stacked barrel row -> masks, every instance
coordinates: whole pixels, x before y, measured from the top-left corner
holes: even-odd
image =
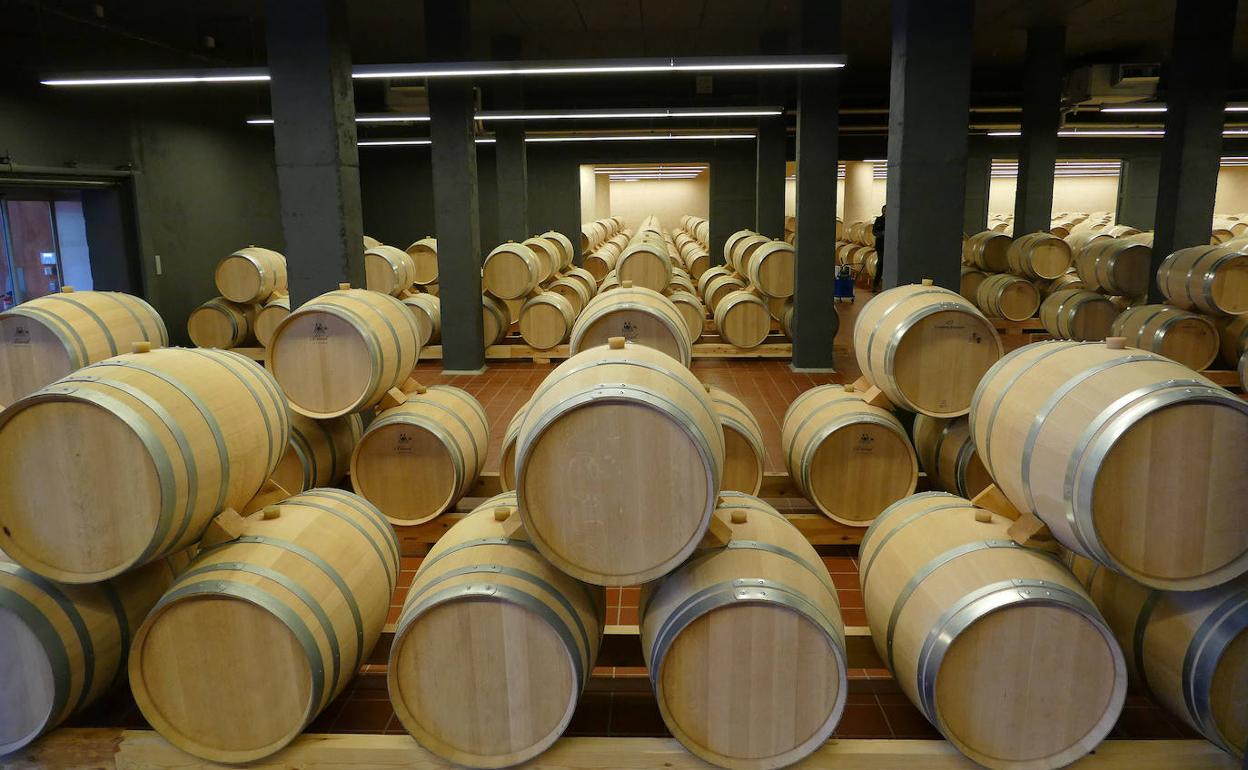
[[[854,222],[843,226],[838,219],[837,224],[837,242],[835,250],[837,264],[851,266],[860,286],[866,288],[872,285],[878,270],[880,257],[875,248],[875,241],[872,229],[873,222]]]
[[[526,344],[537,349],[550,349],[568,340],[575,320],[597,292],[597,282],[590,272],[573,264],[574,250],[571,240],[559,232],[549,231],[520,242],[509,241],[496,247],[486,255],[482,269],[484,342],[486,347],[500,343],[514,323]],[[616,220],[603,220],[615,226]]]
[[[723,248],[724,264],[707,269],[697,279],[696,291],[705,303],[722,340],[739,348],[752,348],[762,344],[770,333],[772,320],[779,321],[788,334],[794,288],[795,251],[792,245],[782,240],[775,240],[744,228],[729,236]]]
[[[582,224],[581,229],[580,251],[581,255],[587,255],[597,249],[608,239],[615,235],[623,229],[623,220],[618,217],[610,217]]]

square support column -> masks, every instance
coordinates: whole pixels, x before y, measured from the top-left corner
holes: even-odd
[[[1122,163],[1120,175],[1115,221],[1120,224],[1124,224],[1143,230],[1153,229],[1156,213],[1160,164],[1160,157],[1156,155],[1149,155],[1125,158]]]
[[[1175,249],[1209,243],[1222,144],[1226,96],[1236,12],[1236,0],[1204,0],[1195,3],[1176,0],[1172,53],[1166,80],[1167,108],[1158,183],[1153,254],[1153,275],[1163,259]],[[1160,301],[1161,297],[1154,281],[1150,289],[1150,300]]]
[[[888,146],[888,180],[885,249],[882,259],[885,287],[918,282],[929,277],[937,284],[957,291],[960,281],[961,235],[965,197],[967,141],[973,18],[973,0],[958,0],[936,3],[927,0],[894,0],[892,7],[892,54]]]
[[[784,190],[787,156],[785,123],[783,117],[760,119],[758,127],[758,136],[756,144],[755,202],[755,231],[773,238],[782,237],[784,221]]]
[[[839,317],[832,295],[835,267],[839,114],[839,74],[832,72],[808,72],[800,75],[798,81],[796,188],[796,250],[792,368],[799,370],[830,370],[834,368],[833,345],[839,326]],[[803,47],[807,52],[836,51],[840,49],[841,5],[840,1],[804,0],[802,8]]]
[[[1028,30],[1024,81],[1024,93],[1017,184],[1014,215],[1014,235],[1049,230],[1052,220],[1053,194],[1064,61],[1065,29],[1061,27],[1039,27]]]
[[[992,159],[990,154],[968,154],[967,163],[965,202],[963,222],[963,232],[968,235],[983,231],[986,227],[989,210]]]
[[[345,282],[363,287],[364,275],[358,149],[345,0],[309,0],[299,3],[270,0],[267,4],[267,44],[277,172],[292,308]]]
[[[504,121],[495,130],[495,146],[498,199],[498,231],[500,240],[522,241],[531,235],[528,222],[528,176],[524,125],[518,122]]]

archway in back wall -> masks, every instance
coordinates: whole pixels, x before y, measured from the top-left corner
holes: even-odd
[[[579,165],[582,221],[587,222],[611,216],[623,218],[626,227],[635,229],[645,217],[652,214],[658,217],[664,230],[672,230],[680,224],[680,218],[686,214],[706,218],[710,216],[710,163],[702,160],[654,163],[608,163]]]

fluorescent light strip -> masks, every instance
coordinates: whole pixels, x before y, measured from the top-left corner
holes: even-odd
[[[357,114],[354,122],[362,124],[401,124],[429,122],[431,119],[429,115],[421,114]],[[275,125],[275,119],[271,117],[250,118],[245,122],[250,125]]]
[[[660,164],[652,166],[639,166],[607,167],[599,166],[595,167],[595,174],[607,174],[635,172],[673,171],[694,172],[705,171],[708,167],[704,165],[698,166],[669,166]]]
[[[652,141],[675,140],[720,140],[755,139],[755,134],[691,134],[669,135],[607,135],[595,136],[579,135],[526,137],[526,143],[585,142],[592,141]]]
[[[357,144],[361,147],[400,146],[417,146],[432,145],[432,139],[395,139],[393,140],[361,140]]]
[[[679,72],[727,72],[797,71],[838,69],[845,66],[845,58],[839,55],[792,55],[688,58],[647,58],[561,61],[433,63],[386,65],[358,65],[351,70],[353,79],[385,79],[489,77],[502,76],[612,74]],[[269,82],[270,76],[265,68],[236,68],[231,69],[144,71],[97,75],[83,74],[46,77],[39,82],[48,86],[86,86]]]
[[[778,107],[756,108],[716,108],[682,109],[678,108],[574,110],[563,110],[542,112],[538,111],[486,111],[477,113],[474,118],[484,121],[523,120],[598,119],[624,119],[708,117],[757,117],[783,115],[783,109]]]
[[[1099,111],[1103,113],[1119,113],[1123,114],[1136,113],[1165,113],[1168,109],[1167,105],[1140,105],[1136,106],[1128,105],[1121,106],[1101,107]],[[1225,112],[1248,112],[1248,105],[1238,104],[1232,104],[1225,107]]]
[[[1063,138],[1081,137],[1100,138],[1123,138],[1164,137],[1164,129],[1106,129],[1102,130],[1084,129],[1070,129],[1068,130],[1058,130],[1057,135]],[[1227,129],[1222,132],[1222,137],[1231,137],[1248,136],[1248,129],[1236,128],[1234,129]],[[995,137],[1017,137],[1022,135],[1021,131],[989,131],[986,136]]]

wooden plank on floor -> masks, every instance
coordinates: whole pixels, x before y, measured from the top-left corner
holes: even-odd
[[[154,770],[162,767],[183,770],[222,770],[229,767],[188,757],[151,730],[93,729],[58,729],[28,749],[0,762],[1,768],[96,768],[100,770]],[[247,765],[253,770],[327,770],[331,768],[388,768],[392,770],[451,770],[456,767],[425,751],[408,735],[304,734],[272,757]],[[706,770],[711,767],[689,753],[673,738],[582,738],[561,738],[551,749],[522,767],[532,770]],[[943,740],[831,740],[805,760],[792,766],[798,770],[898,770],[975,770],[976,766]],[[1229,756],[1203,740],[1138,741],[1112,740],[1102,743],[1096,752],[1070,766],[1077,770],[1234,770],[1240,766]]]

